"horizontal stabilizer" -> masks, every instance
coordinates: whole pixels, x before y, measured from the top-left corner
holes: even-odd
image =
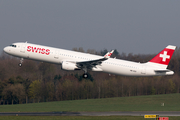
[[[153,71],[157,72],[170,72],[172,70],[164,69],[158,69]]]

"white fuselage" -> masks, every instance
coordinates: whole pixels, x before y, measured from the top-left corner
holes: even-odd
[[[78,52],[67,50],[56,48],[45,46],[27,43],[14,43],[13,46],[8,46],[4,48],[4,51],[9,54],[17,57],[35,60],[41,61],[58,64],[62,64],[65,61],[80,62],[94,60],[103,58],[101,57],[103,56],[93,55],[91,54]],[[109,58],[101,63],[100,65],[96,65],[96,68],[92,69],[92,71],[100,71],[114,74],[128,76],[147,76],[166,75],[171,75],[175,72],[172,71],[168,72],[156,72],[153,70],[158,69],[159,69],[159,67],[154,65],[150,65],[145,63],[139,63],[128,61],[117,59]]]

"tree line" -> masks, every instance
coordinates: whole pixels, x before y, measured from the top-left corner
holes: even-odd
[[[115,97],[133,96],[146,95],[165,94],[176,93],[180,93],[180,48],[177,48],[169,64],[168,69],[174,70],[175,74],[172,76],[165,76],[143,77],[129,77],[116,75],[100,72],[93,72],[89,71],[88,79],[85,79],[82,77],[83,71],[67,71],[61,70],[61,65],[47,63],[30,60],[24,60],[22,68],[17,65],[20,59],[15,57],[9,56],[3,52],[0,57],[0,104],[10,104],[33,103],[37,102],[58,101],[67,100],[90,99],[106,98]],[[144,63],[148,61],[153,58],[156,54],[150,54],[146,55],[140,54],[136,54],[128,53],[130,54],[119,53],[116,49],[112,56],[118,59],[122,59],[127,60]],[[107,53],[107,50],[97,51],[89,49],[90,50],[85,51],[92,54],[103,55]],[[75,51],[85,52],[83,48],[73,48],[74,52]]]

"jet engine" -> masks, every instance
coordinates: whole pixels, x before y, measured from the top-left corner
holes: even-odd
[[[63,63],[62,61],[62,69],[65,70],[80,70],[76,65],[75,63],[71,63],[71,62],[64,61]]]

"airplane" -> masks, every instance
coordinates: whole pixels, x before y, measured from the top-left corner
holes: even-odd
[[[4,52],[10,55],[21,58],[20,59],[19,67],[20,66],[21,68],[24,59],[28,59],[57,64],[61,64],[61,68],[64,70],[83,70],[84,72],[83,77],[87,79],[87,73],[89,70],[94,71],[106,72],[106,73],[119,75],[126,76],[157,76],[168,75],[172,75],[175,73],[167,68],[168,65],[173,54],[175,50],[176,46],[170,45],[169,45],[153,58],[149,61],[145,63],[135,62],[118,59],[110,58],[114,51],[109,52],[103,56],[95,55],[73,51],[62,49],[51,47],[34,44],[28,43],[19,42],[11,44],[11,45],[4,48]]]

